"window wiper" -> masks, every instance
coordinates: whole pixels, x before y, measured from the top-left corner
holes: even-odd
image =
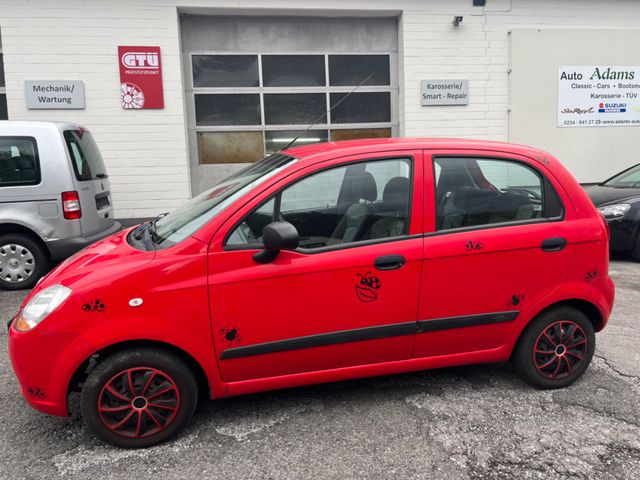
[[[168,214],[168,212],[165,212],[158,215],[152,220],[148,222],[148,227],[147,227],[150,233],[151,238],[154,243],[157,242],[158,237],[157,232],[156,224],[158,220],[162,218]]]
[[[132,237],[137,241],[142,241],[144,244],[147,251],[155,250],[155,245],[152,239],[149,229],[149,222],[145,222],[137,227],[133,232]]]

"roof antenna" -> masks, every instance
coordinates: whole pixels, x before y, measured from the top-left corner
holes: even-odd
[[[357,86],[330,108],[319,117],[314,120],[306,129],[301,132],[288,144],[283,148],[279,151],[283,151],[288,149],[303,135],[307,132],[314,126],[323,118],[328,115],[331,111],[348,98],[360,87],[368,81],[378,70],[374,70],[361,82]]]

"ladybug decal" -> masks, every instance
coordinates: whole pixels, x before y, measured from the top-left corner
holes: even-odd
[[[507,304],[507,306],[511,307],[515,307],[521,304],[524,300],[525,295],[523,294],[513,294],[510,300]]]
[[[232,328],[226,327],[219,330],[222,335],[222,339],[230,346],[236,345],[241,342],[241,338],[240,338],[237,326]]]
[[[469,240],[465,245],[465,249],[467,252],[481,250],[483,247],[482,243]]]
[[[97,312],[102,313],[106,310],[106,306],[100,299],[96,299],[96,300],[89,303],[86,303],[81,306],[82,310],[86,312]]]
[[[381,282],[379,278],[371,275],[371,272],[367,272],[365,275],[357,274],[359,278],[358,282],[355,287],[357,296],[360,301],[367,303],[377,300],[378,292],[381,286]]]
[[[590,271],[587,272],[585,276],[585,281],[588,283],[595,281],[599,274],[599,272],[596,268],[596,270]]]

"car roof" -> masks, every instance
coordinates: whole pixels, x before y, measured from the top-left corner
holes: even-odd
[[[84,128],[80,125],[72,122],[64,121],[52,121],[30,120],[2,120],[0,123],[0,128],[4,129],[17,128],[21,128],[21,129],[33,127],[37,128],[48,127],[54,127],[59,130],[68,129],[75,129]]]
[[[547,152],[523,145],[506,142],[490,140],[450,138],[401,138],[395,137],[391,138],[352,140],[317,143],[287,149],[282,152],[300,159],[305,159],[326,153],[339,154],[344,155],[380,151],[423,149],[453,149],[488,150],[549,156]]]

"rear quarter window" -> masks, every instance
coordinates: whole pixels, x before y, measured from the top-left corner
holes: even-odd
[[[37,146],[35,139],[31,137],[0,137],[0,187],[17,186],[26,186],[39,184],[41,180],[41,174]]]
[[[78,181],[84,181],[107,178],[107,174],[103,159],[97,145],[89,131],[84,129],[78,129],[76,130],[65,130],[63,135],[68,149],[75,175]]]

